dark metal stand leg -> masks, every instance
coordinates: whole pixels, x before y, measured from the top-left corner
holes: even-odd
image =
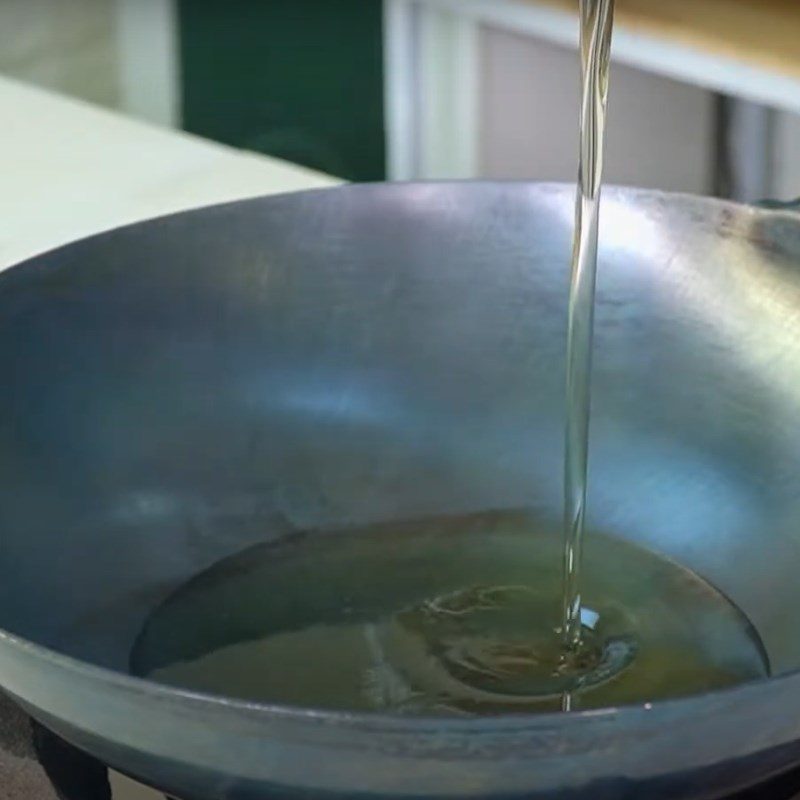
[[[41,764],[62,800],[111,800],[111,790],[106,767],[99,762],[68,744],[32,720],[33,743]]]

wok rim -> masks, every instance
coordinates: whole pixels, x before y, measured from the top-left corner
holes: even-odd
[[[578,731],[598,722],[613,720],[623,723],[646,719],[698,717],[705,705],[712,706],[716,700],[733,706],[767,692],[800,688],[800,667],[778,675],[752,680],[742,684],[677,698],[580,711],[483,715],[467,718],[428,715],[410,716],[387,713],[321,709],[258,702],[171,686],[82,660],[0,628],[0,644],[62,672],[69,673],[131,695],[142,695],[183,705],[264,720],[325,724],[336,730],[347,728],[380,734],[423,734],[429,732],[513,734]],[[478,191],[489,188],[514,187],[520,190],[548,193],[575,192],[574,184],[563,182],[516,180],[437,180],[429,181],[346,183],[327,187],[251,196],[235,200],[208,204],[156,216],[103,230],[48,249],[0,270],[0,292],[5,282],[25,272],[48,271],[49,265],[41,262],[47,257],[119,233],[168,221],[236,207],[298,197],[309,198],[344,192],[395,192],[446,187]],[[618,185],[603,186],[603,193],[629,199],[646,198],[670,205],[678,201],[736,214],[789,219],[800,226],[800,214],[790,206],[765,207],[694,194]],[[32,707],[40,708],[34,700],[26,700]],[[0,687],[5,685],[0,674]]]

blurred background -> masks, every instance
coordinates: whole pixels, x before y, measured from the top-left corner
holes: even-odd
[[[578,77],[575,47],[577,0],[154,0],[0,0],[0,74],[88,100],[159,125],[178,128],[235,146],[284,158],[350,180],[474,177],[574,180],[576,166]],[[607,175],[612,182],[747,199],[800,195],[800,4],[791,0],[618,0],[619,29],[616,36]]]

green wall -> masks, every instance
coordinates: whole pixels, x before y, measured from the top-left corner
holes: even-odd
[[[183,93],[183,125],[186,130],[226,143],[274,155],[352,180],[379,180],[385,176],[385,156],[383,111],[382,10],[381,0],[180,0],[179,7]]]

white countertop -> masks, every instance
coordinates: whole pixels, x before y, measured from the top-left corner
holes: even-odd
[[[179,210],[250,196],[334,185],[335,179],[279,160],[225,146],[179,132],[157,128],[82,102],[0,77],[0,107],[4,108],[0,144],[0,269],[68,241],[134,221]]]

